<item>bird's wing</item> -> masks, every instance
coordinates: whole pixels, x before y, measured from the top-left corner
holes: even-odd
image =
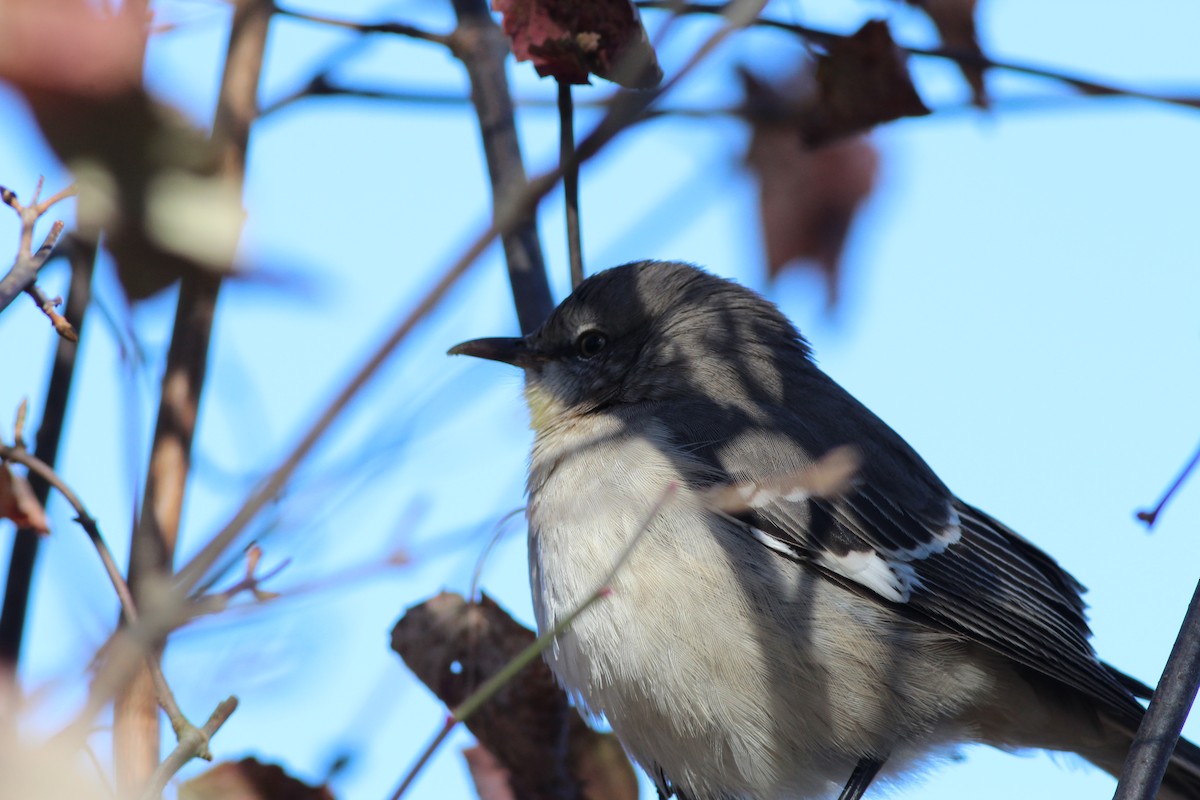
[[[847,493],[835,499],[762,498],[756,507],[739,515],[752,535],[775,550],[861,587],[885,601],[903,606],[931,623],[984,645],[1025,666],[1099,699],[1113,712],[1136,723],[1137,705],[1127,690],[1098,659],[1089,642],[1090,633],[1081,596],[1083,587],[1048,555],[990,516],[952,497],[938,497],[936,491],[919,500],[910,486],[890,488],[875,468]]]

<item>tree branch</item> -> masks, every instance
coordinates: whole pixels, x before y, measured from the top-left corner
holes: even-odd
[[[182,277],[145,488],[142,512],[131,542],[129,580],[136,597],[148,589],[162,587],[170,574],[190,467],[191,451],[206,374],[209,344],[221,277],[213,272],[188,272]],[[244,178],[250,128],[257,112],[257,92],[273,5],[269,0],[239,0],[235,7],[214,123],[213,139],[219,149],[219,176],[240,191]],[[159,722],[155,695],[162,691],[152,669],[140,671],[119,693],[114,711],[114,741],[119,791],[128,795],[140,790],[159,772]],[[146,643],[152,660],[160,658],[167,630],[153,630],[154,640]],[[195,727],[171,717],[178,736],[190,735]]]
[[[403,36],[450,47],[452,35],[430,32],[408,24],[397,22],[364,23],[312,14],[277,7],[276,12],[283,16],[326,26],[346,29],[367,35],[372,34],[390,34]]]
[[[466,68],[471,86],[471,97],[478,119],[492,190],[494,219],[526,189],[528,184],[515,125],[512,102],[504,66],[509,52],[507,40],[496,24],[483,0],[452,0],[459,24],[452,36],[452,50]],[[532,332],[554,308],[537,230],[536,206],[532,206],[501,233],[517,315],[523,333]]]

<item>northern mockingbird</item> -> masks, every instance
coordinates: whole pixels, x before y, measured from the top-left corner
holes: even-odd
[[[1080,584],[1047,554],[987,514],[957,498],[902,438],[816,366],[806,341],[774,305],[747,289],[686,264],[644,261],[607,270],[584,281],[536,331],[522,338],[469,340],[449,351],[521,366],[535,438],[528,481],[529,569],[538,626],[544,632],[584,602],[636,536],[636,547],[612,580],[612,592],[559,635],[546,657],[561,683],[587,712],[604,715],[628,751],[657,782],[660,792],[694,800],[817,798],[837,791],[853,774],[863,790],[878,769],[891,775],[962,742],[1074,752],[1111,774],[1119,773],[1149,689],[1098,659],[1090,644]],[[774,477],[801,472],[834,447],[854,447],[862,461],[848,489],[830,498],[763,488],[739,512],[714,511],[704,491],[723,484],[770,485]],[[1200,748],[1181,740],[1159,797],[1200,798]],[[646,525],[644,517],[671,484],[679,488]]]

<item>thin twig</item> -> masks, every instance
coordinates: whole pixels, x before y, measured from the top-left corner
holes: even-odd
[[[181,737],[173,751],[155,769],[142,796],[142,800],[159,800],[169,780],[192,758],[199,757],[205,760],[211,760],[208,744],[212,737],[228,719],[238,706],[237,696],[230,696],[219,704],[202,727],[198,728],[193,727]]]
[[[94,519],[78,496],[53,468],[20,446],[16,447],[0,444],[0,459],[21,464],[61,494],[77,513],[76,521],[81,525],[96,548],[126,616],[132,622],[136,621],[137,615],[131,592]]]
[[[62,495],[76,512],[76,519],[94,545],[117,595],[126,623],[135,628],[139,622],[139,616],[132,593],[101,533],[97,523],[79,497],[55,470],[19,445],[14,447],[0,444],[0,460],[12,461],[21,464]],[[159,658],[155,652],[146,652],[146,660],[155,689],[157,699],[178,735],[193,727],[179,707],[161,669]]]
[[[1139,510],[1136,514],[1136,518],[1146,523],[1148,528],[1152,528],[1156,522],[1160,513],[1195,469],[1200,462],[1200,446],[1152,510]]]
[[[1127,755],[1113,800],[1152,800],[1156,797],[1186,719],[1200,687],[1200,583],[1198,583],[1161,677]]]
[[[276,12],[283,16],[322,25],[350,30],[363,34],[390,34],[403,36],[446,46],[450,46],[452,35],[430,32],[406,23],[392,22],[362,23],[276,7]]]
[[[77,343],[79,339],[78,332],[69,320],[58,312],[57,308],[63,300],[59,297],[49,297],[37,282],[28,286],[25,291],[32,297],[42,311],[50,320],[56,332],[64,339],[72,343]],[[59,222],[55,226],[59,226],[63,223]]]
[[[571,281],[572,288],[577,287],[584,279],[579,211],[578,183],[579,179],[579,166],[574,154],[575,149],[573,120],[574,116],[571,85],[568,81],[558,80],[558,105],[560,128],[560,161],[564,174],[563,178],[566,228]]]

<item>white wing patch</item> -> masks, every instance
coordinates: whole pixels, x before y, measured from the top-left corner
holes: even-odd
[[[911,596],[912,589],[921,586],[920,581],[912,565],[883,555],[873,550],[853,550],[843,554],[825,552],[819,555],[817,563],[835,573],[858,583],[886,599],[896,602],[908,602]]]
[[[905,562],[922,560],[930,556],[942,553],[950,546],[960,541],[962,533],[960,516],[952,504],[947,503],[947,521],[941,529],[937,530],[928,529],[932,536],[930,540],[908,549],[888,549],[880,548],[890,557]]]

